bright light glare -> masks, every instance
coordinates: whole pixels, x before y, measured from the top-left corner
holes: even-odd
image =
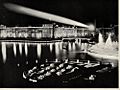
[[[95,30],[95,26],[93,24],[89,24],[88,30],[89,28],[90,31],[94,31]]]
[[[18,5],[9,3],[4,4],[5,7],[10,10],[15,12],[23,14],[32,16],[44,19],[57,22],[66,24],[76,26],[89,28],[87,27],[89,26],[81,23],[67,18],[52,14],[40,11],[32,9]]]

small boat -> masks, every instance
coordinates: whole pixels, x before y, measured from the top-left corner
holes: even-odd
[[[88,43],[93,45],[97,44],[94,42],[90,42],[90,41]]]
[[[75,38],[63,38],[62,41],[65,42],[75,42],[76,41]]]
[[[66,81],[66,77],[69,81],[70,78],[74,78],[71,80],[76,79],[80,77],[78,76],[89,76],[90,74],[94,74],[99,73],[104,71],[105,72],[109,69],[110,71],[111,65],[110,67],[110,63],[101,63],[98,61],[93,61],[87,60],[79,61],[78,59],[74,61],[71,62],[66,59],[66,61],[56,64],[57,63],[51,63],[48,65],[43,65],[46,66],[41,69],[42,68],[38,67],[36,67],[36,66],[29,70],[23,72],[23,78],[29,81],[33,82],[37,82],[43,80],[41,81],[46,80],[49,78],[55,78],[56,76],[56,79],[60,79],[64,81],[65,78]],[[43,64],[39,65],[41,66]],[[67,64],[66,62],[67,60]],[[77,75],[78,77],[76,77]],[[63,79],[61,79],[62,77]]]
[[[86,65],[83,67],[87,68],[99,66],[100,64],[97,63],[93,64],[91,63]]]
[[[103,68],[99,70],[95,71],[98,73],[102,73],[108,71],[109,71],[109,67],[104,67],[106,68]]]

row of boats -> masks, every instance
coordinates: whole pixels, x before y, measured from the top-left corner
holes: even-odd
[[[88,60],[79,62],[73,61],[68,61],[68,59],[65,60],[60,62],[50,62],[35,66],[31,69],[27,70],[23,72],[23,78],[29,81],[34,82],[47,81],[61,82],[65,83],[63,82],[68,82],[72,80],[77,79],[81,77],[86,78],[88,78],[88,80],[95,80],[96,75],[99,73],[106,72],[106,71],[110,71],[112,68],[112,67],[111,63],[103,63],[95,61],[93,62],[92,60],[92,62]]]

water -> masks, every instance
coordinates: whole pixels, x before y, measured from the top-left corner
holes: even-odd
[[[6,53],[7,55],[6,50],[6,43],[4,42],[0,43],[2,44],[1,49],[2,47],[2,51],[3,63],[7,62],[6,61],[6,56],[7,58]]]
[[[98,40],[99,42],[95,45],[90,48],[96,52],[101,52],[101,50],[103,54],[104,52],[107,53],[105,52],[106,50],[108,54],[109,53],[114,54],[118,53],[118,42],[116,41],[117,42],[112,42],[111,35],[111,33],[108,34],[108,37],[106,41],[105,40],[105,44],[103,41],[104,41],[101,33],[99,33],[99,37]]]
[[[99,40],[98,44],[100,48],[101,46],[105,48],[105,49],[114,50],[117,46],[118,48],[118,42],[116,40],[116,44],[115,46],[113,41],[112,43],[111,34],[110,32],[108,35],[108,37],[105,43],[104,42],[103,38],[101,33],[99,33],[99,37],[98,40]],[[114,45],[114,46],[113,47],[113,45]],[[117,50],[116,51],[117,53]]]
[[[2,82],[2,78],[0,81],[0,87],[34,87],[34,84],[24,79],[22,75],[25,70],[33,68],[36,64],[41,64],[46,62],[47,61],[51,62],[52,61],[59,61],[63,59],[68,58],[68,59],[77,61],[77,59],[84,60],[88,59],[91,60],[96,60],[86,54],[82,53],[78,53],[82,50],[86,50],[88,46],[88,44],[86,43],[77,42],[75,43],[66,43],[68,47],[63,49],[64,42],[46,43],[29,43],[31,42],[26,43],[22,42],[1,42],[0,45],[0,64],[2,68],[0,70],[0,77],[0,79],[3,74],[3,76],[4,80]],[[38,85],[35,87],[40,87],[39,84],[35,84]],[[43,86],[45,86],[44,84]]]
[[[105,44],[105,48],[109,49],[110,50],[114,50],[115,48],[114,46],[113,48],[113,43],[111,38],[111,34],[109,34]],[[116,49],[116,51],[117,51],[117,50]]]
[[[37,44],[37,55],[40,59],[41,55],[41,51],[42,47],[41,49],[41,44]]]
[[[19,50],[21,56],[22,54],[22,43],[17,44],[19,45]]]
[[[28,53],[28,47],[27,43],[23,44],[25,45],[25,54],[27,57]]]
[[[2,60],[4,64],[5,62],[6,64],[7,60],[11,60],[11,58],[14,58],[17,62],[20,59],[25,59],[23,60],[31,59],[30,57],[40,60],[46,60],[46,59],[54,61],[56,59],[61,60],[67,58],[72,59],[81,58],[83,58],[76,54],[75,52],[74,55],[72,52],[83,50],[87,49],[87,47],[85,47],[89,44],[85,43],[66,43],[67,47],[68,48],[63,49],[63,44],[64,44],[63,42],[47,43],[28,43],[18,42],[20,43],[16,42],[1,42],[0,46],[1,50],[0,52],[1,56],[1,60]],[[84,57],[83,59],[85,59]],[[33,60],[34,62],[34,59]]]
[[[16,48],[16,43],[14,43],[13,46],[14,56],[16,56],[16,51],[17,53]]]
[[[98,40],[99,42],[95,45],[93,45],[93,46],[89,48],[90,52],[92,52],[93,55],[94,53],[94,58],[96,53],[97,54],[97,58],[96,59],[100,60],[100,62],[103,57],[102,63],[103,62],[111,62],[113,67],[117,67],[118,65],[118,42],[112,42],[111,35],[111,33],[108,34],[108,37],[106,41],[104,42],[103,43],[103,38],[101,33],[99,33],[99,37]]]
[[[100,44],[104,42],[101,32],[100,34],[99,32],[98,43],[100,43]]]

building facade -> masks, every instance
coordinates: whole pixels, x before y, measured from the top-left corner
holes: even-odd
[[[52,38],[53,34],[54,36],[54,38],[70,37],[79,37],[90,36],[92,33],[94,36],[94,31],[90,31],[85,28],[81,28],[67,27],[58,27],[57,25],[57,27],[53,27],[53,24],[44,24],[40,27],[3,27],[3,25],[0,29],[0,38],[33,38],[37,39],[46,38]],[[53,33],[53,28],[54,28],[54,32]]]

